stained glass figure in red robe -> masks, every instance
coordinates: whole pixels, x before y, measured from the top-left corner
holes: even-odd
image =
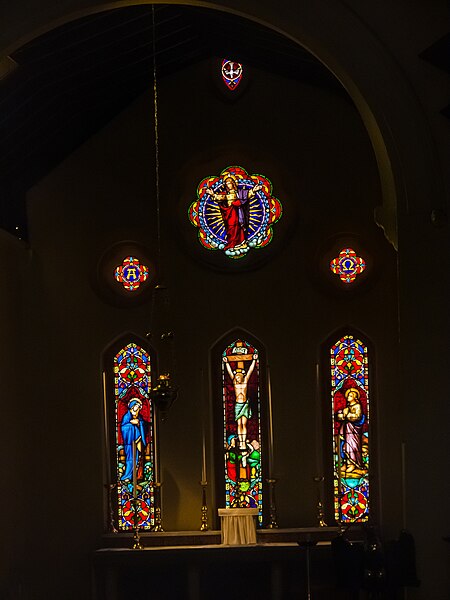
[[[239,188],[235,177],[229,175],[224,178],[222,190],[219,192],[215,192],[210,188],[206,188],[206,193],[212,197],[219,205],[220,210],[225,228],[227,242],[223,250],[233,249],[235,250],[247,248],[247,235],[249,219],[249,200],[255,197],[256,192],[262,189],[262,184],[255,184],[251,189]]]
[[[266,177],[260,174],[249,175],[241,166],[230,166],[223,170],[219,176],[208,176],[201,181],[197,189],[197,199],[189,207],[189,218],[192,224],[198,228],[198,237],[201,244],[209,250],[221,250],[230,258],[235,259],[243,258],[253,248],[263,248],[269,244],[273,236],[273,225],[281,218],[282,210],[280,201],[272,195],[272,184]]]

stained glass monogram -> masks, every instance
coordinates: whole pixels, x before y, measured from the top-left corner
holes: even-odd
[[[225,474],[226,508],[259,508],[259,522],[262,523],[262,495],[261,450],[260,394],[258,350],[243,340],[236,340],[223,351],[222,358],[223,401],[224,417]]]
[[[363,258],[357,256],[354,250],[350,248],[345,248],[339,252],[339,256],[334,258],[330,263],[330,268],[333,273],[337,274],[344,283],[352,283],[356,278],[360,274],[364,271],[366,266]]]
[[[333,345],[330,352],[331,368],[334,479],[334,505],[336,521],[344,523],[364,522],[368,520],[369,514],[369,393],[368,370],[368,358],[367,347],[359,340],[350,335],[346,335]]]
[[[124,288],[129,291],[134,291],[138,289],[142,283],[147,280],[149,273],[148,267],[140,263],[139,259],[129,256],[124,259],[122,265],[117,266],[115,270],[115,278],[118,282],[123,284]]]
[[[226,167],[218,176],[208,176],[199,183],[197,190],[197,199],[190,205],[189,216],[191,223],[199,229],[198,235],[200,243],[208,250],[222,250],[229,258],[238,259],[244,257],[251,248],[263,248],[269,244],[273,236],[272,225],[278,221],[282,214],[281,202],[272,196],[272,184],[265,176],[257,174],[249,175],[241,166]]]
[[[119,530],[134,530],[134,480],[137,488],[138,518],[137,523],[140,528],[148,530],[154,525],[154,499],[152,486],[154,458],[153,412],[149,397],[151,386],[151,366],[150,357],[142,348],[131,342],[114,357],[114,376],[116,431],[117,494]]]
[[[221,68],[222,76],[224,82],[227,87],[231,90],[235,90],[238,86],[241,81],[243,72],[242,64],[227,59],[223,59]]]

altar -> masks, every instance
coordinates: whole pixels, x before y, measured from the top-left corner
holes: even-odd
[[[221,520],[221,542],[225,545],[241,545],[256,544],[256,525],[255,520],[259,513],[258,509],[234,508],[218,509],[218,514]]]
[[[124,600],[135,596],[142,600],[222,600],[229,600],[233,595],[233,590],[240,590],[244,596],[265,599],[282,600],[289,598],[307,598],[308,590],[314,590],[314,600],[334,598],[334,572],[330,541],[338,535],[338,529],[333,527],[307,528],[269,530],[257,529],[255,544],[226,545],[221,542],[221,531],[151,533],[140,536],[145,549],[131,550],[131,537],[121,534],[105,536],[105,542],[110,542],[109,546],[96,551],[92,557],[93,595],[94,600]]]

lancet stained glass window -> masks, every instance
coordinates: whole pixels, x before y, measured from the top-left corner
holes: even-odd
[[[332,346],[330,351],[333,441],[334,497],[335,520],[343,523],[366,522],[369,516],[369,372],[367,345],[352,335],[345,335]]]
[[[154,525],[154,499],[152,486],[154,463],[154,429],[153,410],[149,395],[151,388],[151,362],[149,354],[135,343],[129,343],[114,356],[114,385],[115,407],[117,498],[118,520],[119,529],[124,531],[134,529],[134,482],[136,482],[138,510],[138,525],[141,529],[148,530]]]
[[[199,229],[198,234],[199,241],[206,249],[223,251],[228,258],[241,259],[253,248],[263,248],[269,244],[273,236],[273,226],[282,216],[281,202],[272,195],[272,183],[264,175],[258,174],[249,175],[241,166],[229,166],[218,175],[206,176],[197,186],[197,198],[189,207],[189,218],[192,224]]]
[[[226,508],[259,508],[259,523],[262,524],[262,484],[261,461],[261,423],[259,358],[257,349],[244,340],[238,339],[226,347],[222,354],[222,379],[224,422],[225,474]]]

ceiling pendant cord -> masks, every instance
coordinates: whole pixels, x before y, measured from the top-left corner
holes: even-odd
[[[160,273],[159,281],[163,280],[162,274],[163,270],[161,260],[162,260],[161,245],[161,234],[160,211],[160,194],[159,171],[159,145],[158,122],[158,101],[157,78],[156,55],[156,33],[155,10],[155,5],[152,3],[152,39],[153,61],[153,93],[154,115],[154,133],[155,155],[155,181],[156,203],[157,230],[158,266]]]
[[[156,54],[156,30],[155,5],[152,3],[152,42],[153,64],[153,88],[154,122],[155,168],[155,183],[156,205],[158,268],[159,272],[158,283],[153,292],[150,319],[151,333],[155,325],[162,333],[158,336],[163,345],[160,349],[161,366],[166,366],[171,373],[172,377],[176,377],[177,369],[176,357],[173,332],[170,327],[171,315],[170,296],[165,279],[165,272],[163,263],[162,248],[160,195],[159,160],[159,133],[158,110],[158,96]],[[161,322],[154,324],[155,312]]]

